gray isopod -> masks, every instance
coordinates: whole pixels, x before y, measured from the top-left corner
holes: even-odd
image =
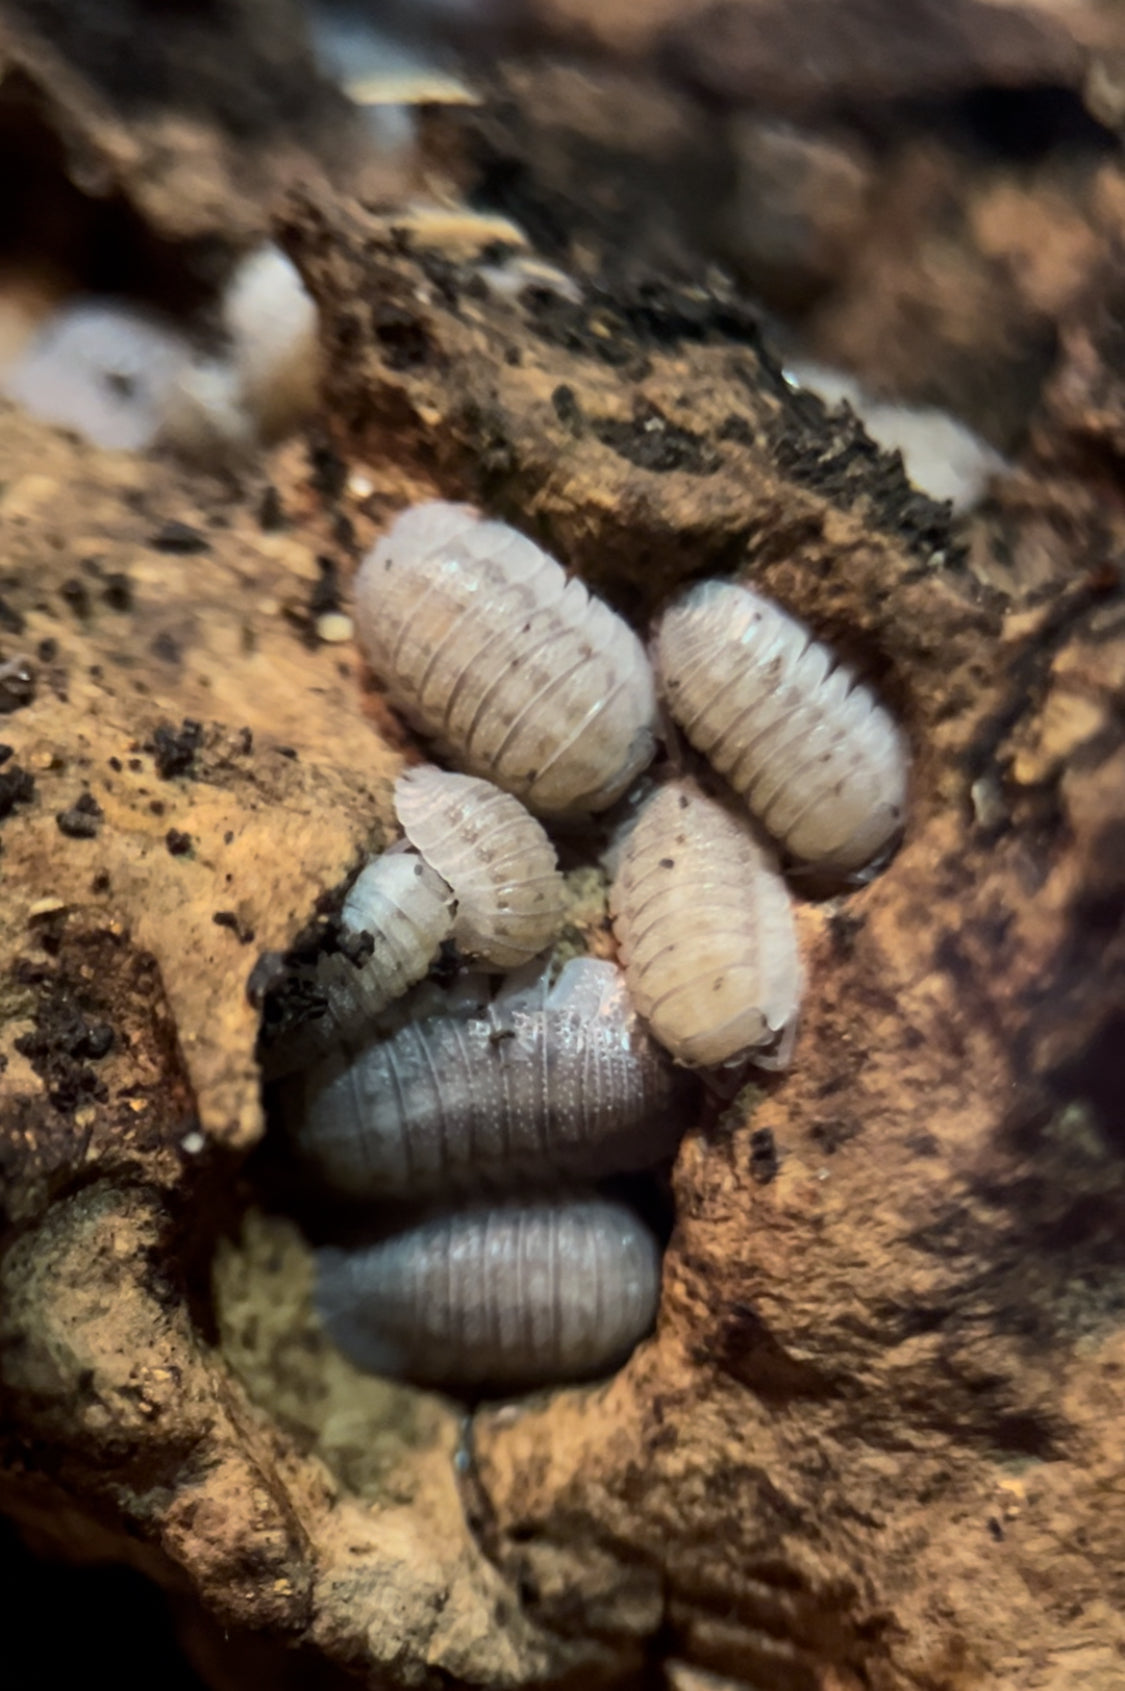
[[[610,909],[632,1002],[656,1039],[680,1062],[694,1066],[723,1065],[749,1056],[763,1067],[785,1063],[803,984],[788,890],[768,847],[759,840],[750,822],[682,778],[662,787],[645,805],[626,840],[610,892]]]
[[[501,969],[512,969],[528,962],[552,943],[563,918],[565,885],[558,869],[555,851],[541,825],[516,798],[484,780],[424,765],[405,772],[395,785],[395,810],[408,840],[451,888],[457,904],[452,936],[464,953]]]
[[[317,1308],[329,1336],[360,1368],[443,1386],[527,1387],[604,1372],[624,1359],[654,1322],[659,1292],[660,1252],[654,1236],[630,1209],[602,1198],[582,1197],[569,1200],[521,1199],[494,1206],[478,1205],[433,1217],[366,1248],[348,1251],[331,1248],[318,1252]]]
[[[503,524],[485,520],[467,506],[432,501],[405,511],[363,562],[356,581],[356,630],[368,661],[405,717],[466,772],[492,780],[543,815],[570,815],[602,810],[622,794],[653,756],[656,712],[652,672],[643,647],[627,624],[530,540]]]
[[[325,1185],[353,1199],[539,1184],[559,1174],[589,1178],[652,1165],[672,1153],[686,1124],[684,1083],[642,1029],[629,1003],[621,971],[611,962],[579,957],[568,962],[552,988],[545,967],[530,982],[512,975],[493,1001],[482,978],[467,979],[447,997],[440,1013],[406,1018],[394,1033],[357,1051],[335,1050],[293,1083],[288,1118],[297,1149]]]
[[[899,833],[905,812],[908,757],[904,738],[888,712],[802,623],[752,589],[710,580],[694,586],[664,613],[657,636],[657,668],[670,711],[689,739],[726,779],[792,858],[828,871],[853,872],[873,860]]]
[[[369,1038],[379,1014],[425,976],[437,951],[452,930],[456,902],[446,882],[413,851],[395,849],[369,861],[350,888],[341,910],[340,929],[354,937],[366,936],[371,949],[359,962],[337,951],[320,956],[304,984],[312,1013],[263,1051],[263,1070],[271,1080],[303,1067],[343,1043]]]

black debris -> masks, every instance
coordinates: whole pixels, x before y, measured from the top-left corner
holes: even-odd
[[[17,805],[30,803],[34,797],[35,787],[34,777],[16,763],[0,771],[0,819],[9,816]],[[11,748],[3,748],[9,754]]]
[[[77,577],[72,577],[64,581],[60,589],[60,596],[77,617],[84,620],[90,615],[90,595],[86,584]]]
[[[18,635],[23,633],[25,626],[25,618],[21,612],[0,595],[0,628],[9,633]]]
[[[36,695],[36,676],[34,668],[26,657],[17,657],[0,665],[0,714],[10,714],[32,703]]]
[[[14,749],[11,745],[0,743],[0,766],[7,762],[13,754]]]
[[[90,1064],[104,1058],[114,1046],[115,1037],[112,1027],[103,1021],[88,1018],[65,990],[58,989],[38,1000],[34,1013],[34,1031],[16,1038],[16,1049],[28,1058],[36,1072],[46,1082],[51,1103],[55,1108],[69,1113],[90,1100],[105,1101],[108,1092]]]
[[[779,1169],[779,1156],[771,1129],[763,1128],[753,1131],[750,1141],[750,1176],[757,1184],[766,1185],[774,1181]]]
[[[254,930],[242,921],[240,917],[234,912],[224,910],[213,913],[212,920],[215,925],[227,928],[234,932],[240,943],[244,945],[253,943],[255,937]]]
[[[110,609],[121,612],[129,612],[134,606],[134,590],[132,582],[127,573],[115,572],[107,576],[103,589],[103,600]]]
[[[286,519],[284,507],[278,490],[273,484],[267,484],[262,494],[258,512],[258,523],[263,532],[275,532],[285,527]]]
[[[149,538],[148,545],[159,551],[181,555],[196,554],[210,550],[210,540],[197,529],[183,522],[174,519],[166,522]]]
[[[105,814],[92,794],[85,792],[79,796],[74,805],[67,810],[57,814],[56,821],[61,832],[69,838],[95,838]]]
[[[150,648],[154,656],[164,662],[175,664],[180,662],[181,652],[179,644],[173,635],[166,631],[161,631],[152,640]]]
[[[178,730],[167,724],[162,724],[155,730],[150,748],[153,753],[157,772],[164,779],[192,772],[195,755],[202,741],[203,729],[200,723],[192,719],[185,719]]]
[[[58,641],[53,637],[45,637],[38,642],[37,649],[37,657],[42,664],[52,664],[58,656]]]
[[[173,828],[169,829],[165,837],[165,843],[170,854],[174,856],[181,856],[190,851],[192,843],[191,834]]]

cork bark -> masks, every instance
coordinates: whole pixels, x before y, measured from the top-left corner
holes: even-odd
[[[670,278],[499,300],[460,255],[417,246],[343,190],[322,186],[286,197],[276,227],[320,303],[329,376],[316,430],[237,479],[205,479],[166,463],[105,454],[1,409],[0,741],[0,1161],[6,1222],[0,1266],[0,1505],[40,1546],[139,1567],[177,1596],[215,1684],[239,1650],[276,1680],[384,1686],[731,1685],[778,1691],[1112,1691],[1124,1675],[1125,1152],[1118,1083],[1125,997],[1125,609],[1120,586],[1122,393],[1112,370],[1116,297],[1105,246],[1057,307],[1058,347],[1024,453],[978,518],[958,530],[849,419],[791,391],[762,342],[759,315],[733,290]],[[907,837],[890,867],[864,887],[797,907],[809,986],[792,1067],[685,1123],[657,1331],[610,1382],[473,1407],[358,1374],[329,1349],[310,1312],[310,1238],[284,1210],[284,1150],[262,1137],[254,1000],[270,965],[390,828],[390,784],[408,747],[350,647],[317,638],[318,613],[347,597],[354,561],[397,506],[430,495],[473,499],[545,542],[642,626],[681,579],[738,569],[812,624],[875,683],[906,725],[914,761]],[[594,946],[607,947],[597,886],[587,899]]]

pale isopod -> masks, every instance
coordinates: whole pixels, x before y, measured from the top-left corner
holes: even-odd
[[[687,780],[676,780],[659,790],[645,805],[625,843],[610,891],[610,909],[632,1001],[656,1039],[682,1063],[699,1067],[729,1063],[748,1055],[767,1067],[784,1061],[800,998],[802,978],[788,891],[768,848],[757,839],[751,824]]]
[[[485,520],[469,507],[432,501],[404,512],[361,565],[356,584],[356,626],[368,662],[408,720],[466,772],[490,779],[545,815],[579,814],[604,809],[622,794],[653,756],[656,707],[651,669],[642,645],[627,624],[530,540],[503,524]]]
[[[759,594],[736,584],[708,581],[695,586],[665,612],[659,628],[657,662],[663,691],[673,717],[791,857],[809,865],[844,873],[861,868],[892,842],[904,820],[908,758],[904,738],[888,712],[802,623]]]
[[[488,1001],[483,980],[463,982],[439,1012],[407,1018],[394,1033],[355,1052],[336,1050],[295,1082],[289,1112],[290,1128],[299,1151],[325,1185],[353,1199],[538,1183],[558,1173],[593,1179],[615,1171],[650,1166],[672,1153],[686,1124],[684,1083],[641,1027],[629,1003],[621,971],[610,962],[578,957],[567,964],[552,988],[545,968],[529,983],[512,976],[495,1000]]]
[[[368,955],[357,947],[358,961],[338,951],[321,955],[302,983],[308,1002],[308,1014],[274,1042],[266,1041],[262,1064],[268,1078],[276,1078],[308,1064],[346,1041],[357,1041],[370,1034],[377,1017],[394,1000],[423,978],[440,946],[451,933],[455,902],[447,884],[413,852],[394,850],[368,862],[351,887],[341,909],[340,928],[355,938],[366,936]]]
[[[322,1249],[318,1254],[317,1309],[330,1336],[358,1367],[444,1386],[526,1387],[604,1372],[622,1361],[654,1323],[659,1289],[660,1257],[657,1241],[638,1217],[624,1206],[600,1198],[528,1199],[491,1206],[480,1204],[432,1218],[359,1250]]]
[[[428,865],[448,883],[458,904],[452,935],[463,952],[502,969],[513,969],[531,960],[552,942],[562,921],[565,889],[553,847],[542,827],[516,798],[483,779],[446,772],[430,765],[407,770],[395,785],[395,809],[406,836]]]

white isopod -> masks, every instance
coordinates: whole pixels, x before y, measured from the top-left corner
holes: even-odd
[[[803,624],[749,587],[709,580],[693,587],[664,613],[657,637],[657,667],[670,711],[691,742],[707,756],[787,853],[804,864],[838,872],[855,872],[889,846],[901,828],[905,811],[908,758],[904,738],[889,713]]]
[[[275,1079],[304,1066],[345,1042],[357,1042],[370,1035],[380,1012],[424,977],[439,948],[451,934],[455,902],[447,884],[413,852],[395,849],[372,860],[362,870],[346,896],[340,915],[340,928],[355,939],[365,935],[371,950],[357,961],[339,951],[321,955],[302,981],[310,1013],[275,1041],[264,1043],[263,1066],[268,1078]]]
[[[317,1308],[329,1336],[360,1368],[444,1386],[526,1387],[601,1373],[622,1362],[655,1321],[661,1259],[657,1241],[638,1216],[621,1204],[592,1196],[567,1200],[521,1199],[494,1206],[477,1205],[431,1218],[359,1250],[322,1249],[318,1254]]]
[[[408,840],[450,887],[458,905],[452,936],[463,952],[501,969],[513,969],[531,960],[553,941],[563,918],[565,888],[553,846],[542,828],[517,799],[483,779],[447,772],[429,764],[406,771],[395,785],[395,811]]]
[[[755,835],[752,823],[701,791],[693,782],[680,779],[661,788],[644,806],[624,845],[610,892],[610,908],[631,999],[652,1033],[678,1061],[691,1066],[714,1066],[749,1057],[764,1067],[786,1062],[802,989],[802,976],[788,891],[769,850]]]
[[[393,1034],[354,1051],[335,1049],[293,1084],[287,1107],[291,1132],[299,1153],[325,1186],[354,1199],[536,1184],[559,1174],[589,1178],[652,1165],[673,1152],[690,1117],[684,1083],[643,1030],[628,1000],[622,972],[611,962],[579,957],[568,962],[552,988],[545,966],[530,981],[511,975],[495,1000],[488,1000],[484,977],[464,979],[444,1003],[403,1021]]]
[[[465,771],[494,781],[544,815],[580,814],[604,809],[623,793],[653,756],[656,712],[653,678],[644,648],[626,623],[536,545],[504,524],[484,519],[467,506],[432,501],[404,512],[361,565],[356,584],[356,625],[368,662],[406,718]]]

